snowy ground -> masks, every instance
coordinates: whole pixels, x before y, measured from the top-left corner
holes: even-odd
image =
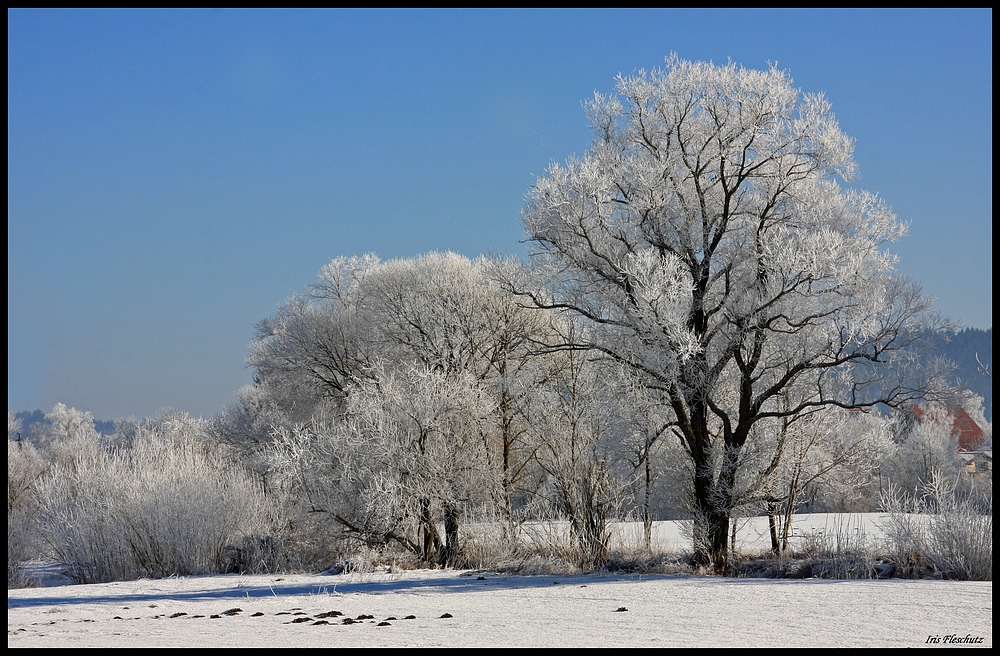
[[[512,576],[470,571],[419,570],[368,574],[186,577],[89,585],[65,585],[8,590],[8,647],[603,647],[851,647],[992,646],[992,582],[884,580],[851,581],[743,579],[680,575],[634,575]],[[660,525],[662,538],[677,529]]]
[[[212,576],[12,590],[8,591],[8,647],[768,647],[903,647],[944,646],[949,635],[982,641],[969,646],[992,647],[992,582],[919,581],[899,580],[863,581],[736,579],[684,576],[499,576],[486,573],[423,570],[379,575]]]

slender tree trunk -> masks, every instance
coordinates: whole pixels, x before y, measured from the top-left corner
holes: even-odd
[[[429,499],[424,498],[420,500],[420,521],[421,543],[421,558],[426,562],[431,562],[440,544],[440,539],[433,518],[431,511],[431,504]]]
[[[445,545],[442,560],[444,565],[449,566],[453,565],[457,558],[459,550],[459,515],[457,507],[452,505],[448,505],[445,510]]]
[[[772,499],[767,500],[767,510],[768,524],[771,547],[771,551],[773,555],[780,555],[781,551],[781,546],[779,539],[777,525],[777,512],[778,504]]]
[[[797,501],[797,495],[800,476],[799,470],[797,470],[793,481],[790,486],[784,514],[781,538],[782,548],[782,552],[787,551],[792,520]]]
[[[645,456],[645,484],[643,512],[644,548],[647,553],[651,552],[652,515],[651,512],[652,480],[652,471],[649,456],[650,449],[647,445]]]
[[[502,497],[500,510],[505,521],[506,539],[513,545],[516,535],[516,524],[512,504],[514,482],[512,473],[513,419],[511,406],[512,404],[508,394],[504,391],[501,402],[501,414],[502,428],[501,432],[502,450]]]

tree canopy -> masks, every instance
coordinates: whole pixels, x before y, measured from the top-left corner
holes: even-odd
[[[700,558],[721,567],[726,559],[726,536],[741,451],[764,419],[795,416],[833,406],[850,409],[899,404],[921,395],[928,385],[911,372],[913,347],[944,323],[913,281],[899,274],[887,245],[906,234],[906,227],[878,195],[841,186],[856,174],[852,139],[842,132],[824,95],[804,93],[794,87],[789,74],[773,66],[763,71],[684,60],[671,54],[664,69],[618,77],[615,95],[596,94],[586,105],[594,140],[585,154],[551,166],[530,191],[521,214],[536,260],[550,270],[547,286],[517,291],[532,297],[539,306],[567,311],[592,325],[585,346],[639,373],[672,409],[671,428],[692,460],[697,511],[695,548]]]

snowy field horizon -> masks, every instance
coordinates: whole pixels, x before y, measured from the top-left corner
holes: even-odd
[[[349,573],[188,576],[65,586],[56,575],[45,580],[43,586],[8,590],[8,647],[617,647],[992,647],[992,581],[908,580],[765,579],[673,574],[596,573],[515,575],[486,570],[423,569],[409,570],[385,566]],[[884,528],[882,512],[850,515],[806,514],[795,516],[793,538],[808,539],[824,535],[878,541]],[[768,549],[766,517],[737,521],[737,552],[747,554]],[[683,522],[655,522],[654,545],[662,550],[685,549]],[[613,534],[619,548],[637,544],[642,527],[623,525]]]

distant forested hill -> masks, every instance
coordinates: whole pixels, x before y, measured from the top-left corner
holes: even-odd
[[[961,387],[969,389],[984,398],[984,413],[987,420],[992,422],[992,329],[980,329],[969,328],[943,336],[938,345],[938,354],[952,360],[957,366],[955,383]],[[979,361],[989,369],[990,377],[980,371],[977,355]]]

